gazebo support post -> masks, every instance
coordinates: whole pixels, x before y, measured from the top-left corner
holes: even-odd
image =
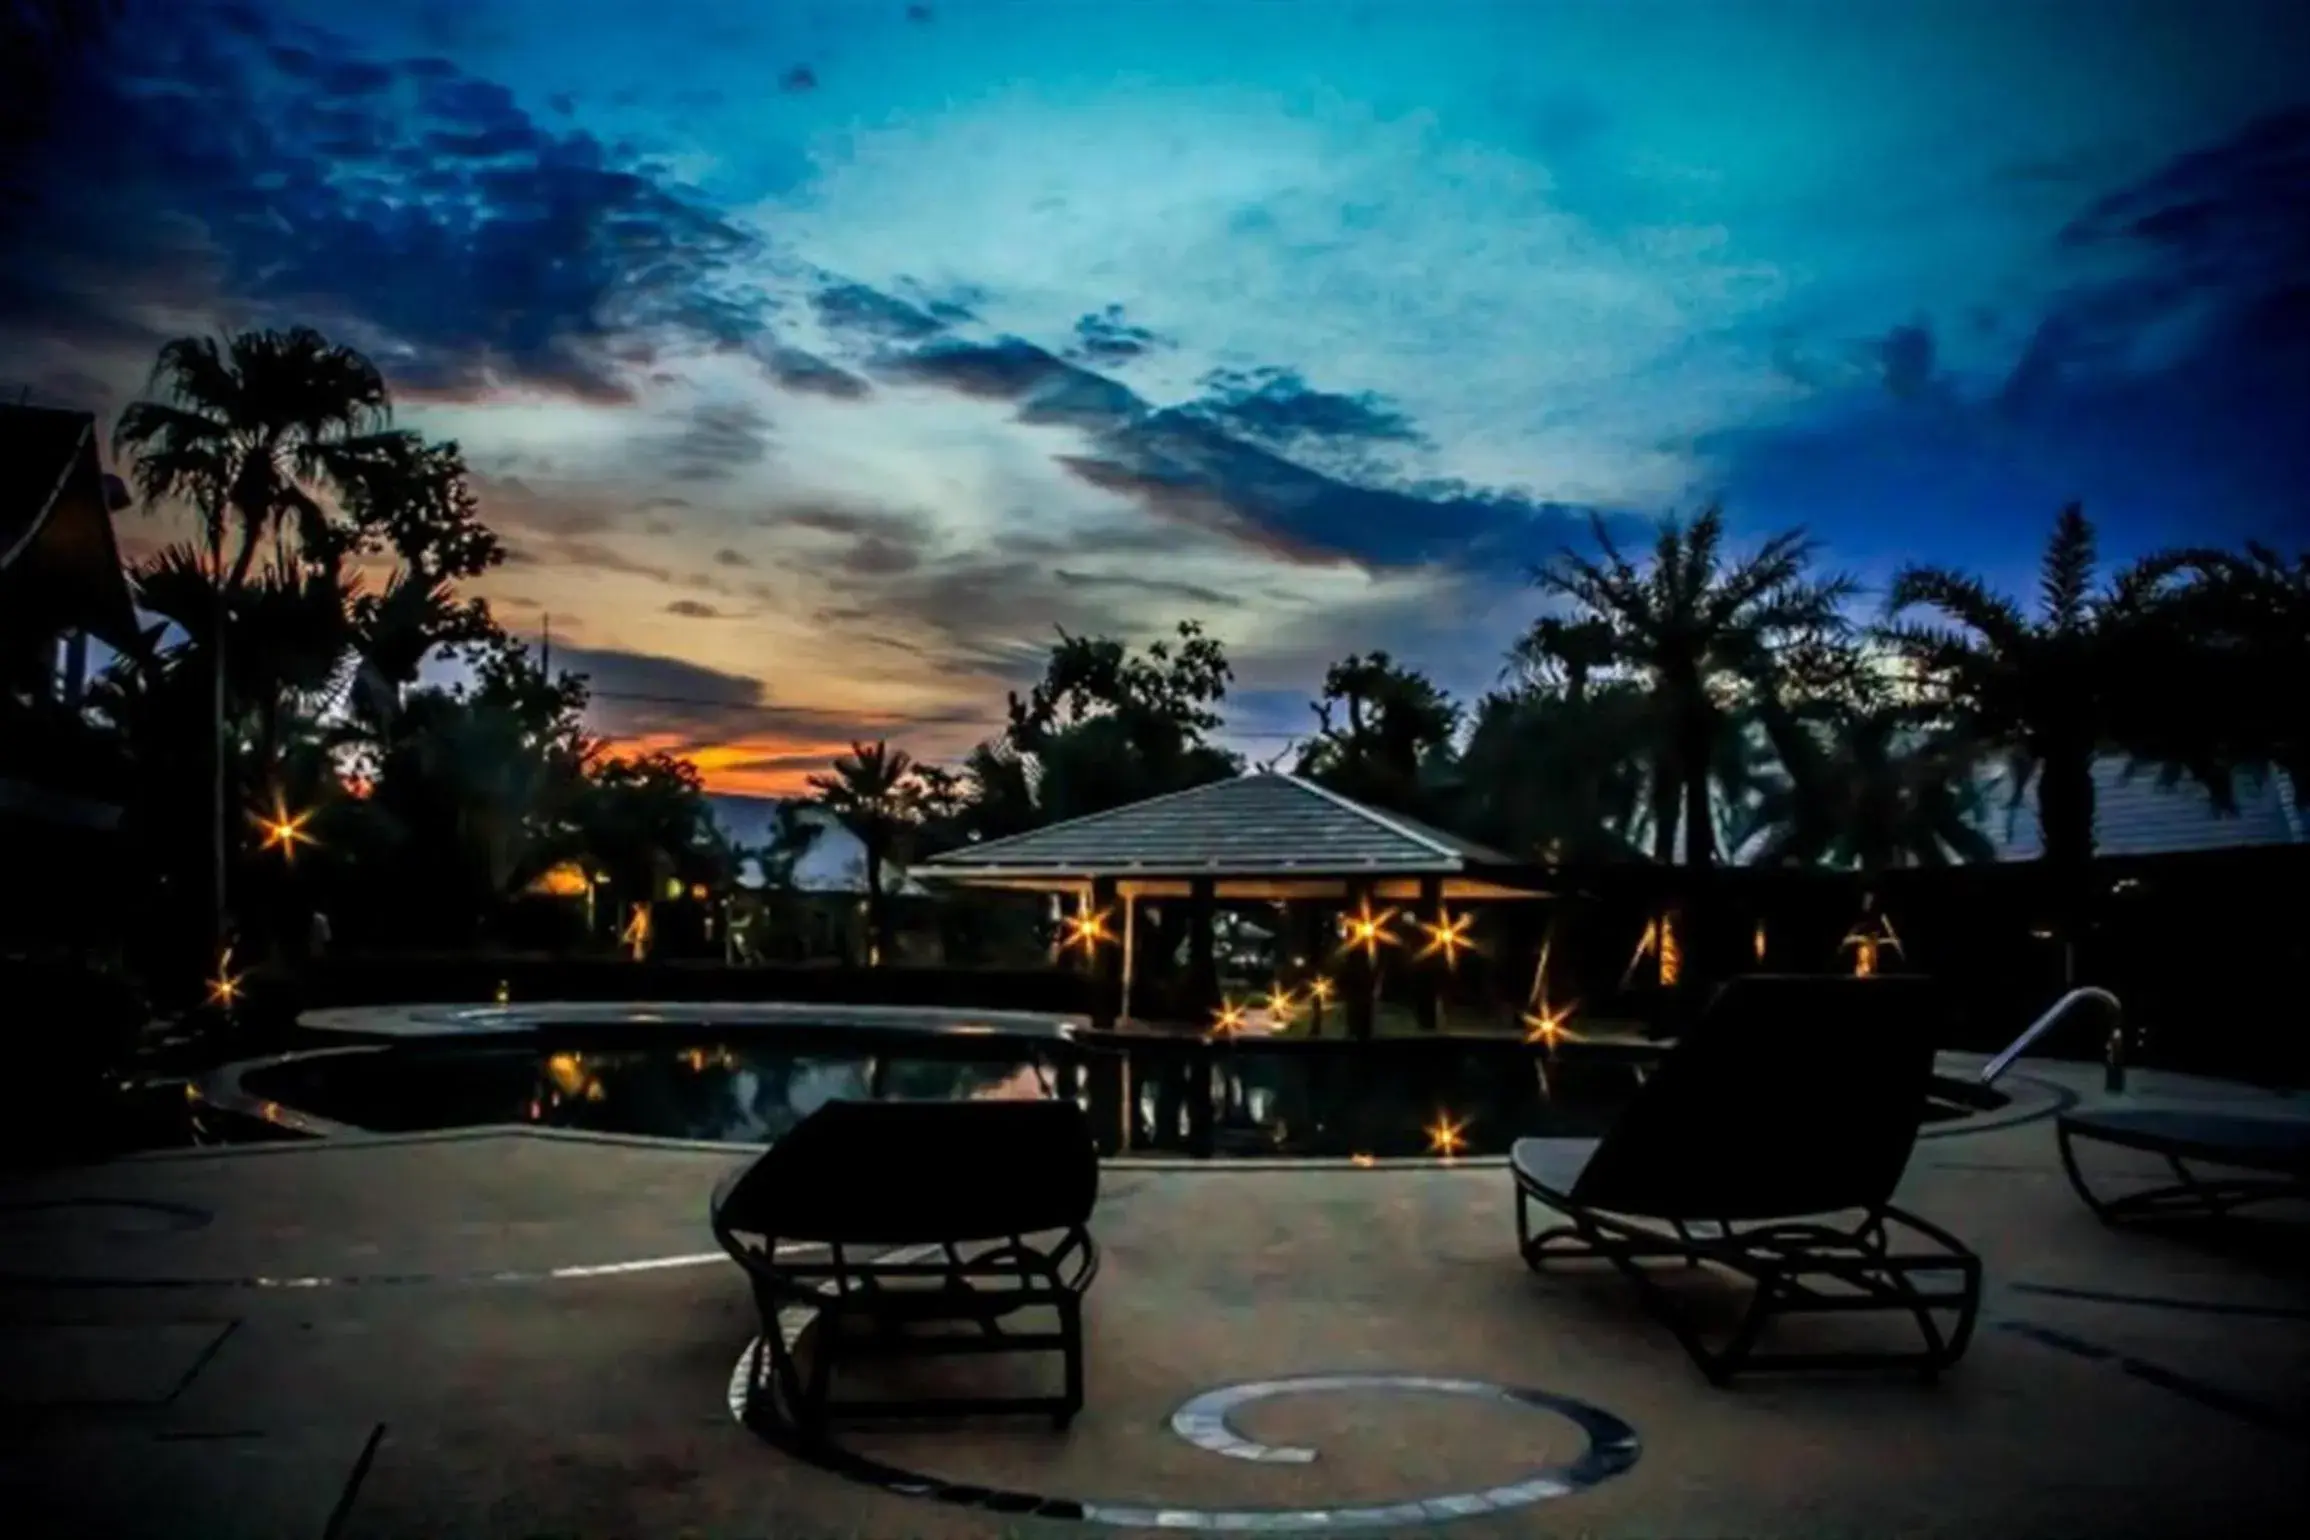
[[[1415,962],[1416,972],[1413,979],[1415,1020],[1419,1031],[1425,1034],[1436,1033],[1440,1022],[1440,996],[1444,969],[1450,966],[1449,955],[1442,955]],[[1444,921],[1441,878],[1427,875],[1420,880],[1417,919],[1421,926],[1440,926]]]
[[[1374,1034],[1377,975],[1372,947],[1349,945],[1342,959],[1340,990],[1349,1038],[1368,1041]],[[1346,913],[1353,915],[1365,913],[1373,904],[1373,886],[1367,879],[1349,883]]]
[[[1126,1023],[1133,1018],[1132,994],[1135,977],[1137,916],[1136,909],[1136,892],[1123,895],[1120,919],[1120,961],[1121,973],[1118,1018]]]
[[[1197,1026],[1208,1026],[1221,1000],[1215,956],[1215,884],[1211,878],[1192,879],[1189,894],[1190,930],[1190,1009],[1197,1013]],[[1214,1145],[1214,1058],[1218,1050],[1208,1040],[1189,1059],[1186,1087],[1189,1154],[1208,1158]]]
[[[1123,993],[1123,945],[1087,938],[1085,945],[1086,961],[1092,980],[1090,1023],[1093,1029],[1104,1032],[1113,1030],[1121,1009]],[[1094,877],[1086,900],[1089,916],[1113,923],[1117,908],[1117,885],[1114,877]]]
[[[1191,881],[1188,900],[1189,920],[1189,984],[1187,1006],[1197,1027],[1206,1025],[1220,1001],[1214,946],[1215,908],[1215,886],[1210,878],[1198,878]]]

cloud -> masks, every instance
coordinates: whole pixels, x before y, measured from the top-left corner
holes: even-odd
[[[791,94],[807,93],[816,89],[819,83],[815,71],[807,65],[798,65],[788,69],[780,78],[779,84],[781,91]]]
[[[1390,443],[1418,443],[1421,437],[1407,417],[1371,392],[1340,394],[1312,389],[1294,370],[1269,367],[1250,370],[1217,370],[1204,379],[1211,393],[1186,409],[1223,428],[1283,452],[1337,440]]]
[[[1128,323],[1122,305],[1110,304],[1102,309],[1082,316],[1075,323],[1073,357],[1092,363],[1110,365],[1127,362],[1159,346],[1161,340],[1150,329]]]
[[[822,322],[836,329],[900,341],[917,341],[934,336],[944,329],[942,322],[915,304],[859,283],[841,282],[813,294],[811,303]]]
[[[1520,496],[1452,486],[1440,496],[1343,479],[1238,435],[1243,422],[1306,450],[1322,441],[1397,442],[1417,439],[1408,422],[1376,400],[1311,391],[1292,371],[1269,368],[1220,376],[1214,394],[1189,408],[1157,410],[1121,384],[1014,336],[985,344],[943,338],[887,363],[885,373],[913,384],[935,386],[974,399],[1015,403],[1020,423],[1085,429],[1090,452],[1057,454],[1053,461],[1087,485],[1133,499],[1157,516],[1235,538],[1272,559],[1317,563],[1349,561],[1387,566],[1443,560],[1519,561],[1558,538],[1563,508]]]
[[[1057,568],[1052,572],[1059,582],[1073,588],[1096,590],[1127,590],[1149,596],[1217,609],[1234,609],[1244,602],[1239,597],[1197,584],[1118,573],[1093,573]]]
[[[45,239],[0,253],[12,289],[47,283],[125,326],[158,297],[199,291],[248,320],[308,320],[369,348],[398,383],[417,390],[469,394],[500,380],[606,401],[628,398],[630,372],[665,331],[726,334],[754,323],[744,304],[721,292],[722,278],[754,243],[672,179],[587,133],[540,123],[503,86],[438,59],[386,61],[368,56],[334,34],[191,0],[142,10],[76,92],[49,148]]]
[[[682,599],[671,602],[665,606],[665,613],[679,617],[694,619],[717,619],[723,617],[723,612],[712,605],[696,600]]]
[[[664,474],[676,482],[716,481],[725,479],[763,460],[770,442],[770,423],[760,410],[745,402],[711,402],[689,411],[687,423],[669,441],[663,455]]]
[[[771,345],[760,354],[767,373],[782,389],[844,400],[863,400],[871,394],[872,388],[863,378],[800,349],[781,345]]]
[[[1923,322],[1894,328],[1877,346],[1877,356],[1882,369],[1885,387],[1896,399],[1915,400],[1927,394],[1935,384],[1935,346],[1932,332]]]
[[[751,568],[754,564],[751,559],[736,549],[726,547],[715,551],[714,562],[720,566],[736,568]]]
[[[1934,335],[1921,323],[1892,331],[1879,349],[1884,391],[1833,390],[1799,418],[1710,436],[1729,494],[1749,507],[1872,508],[1873,521],[1838,531],[1839,549],[1881,572],[1914,554],[1920,529],[1942,547],[2011,552],[2000,581],[2022,587],[2035,553],[2014,532],[2045,530],[2062,503],[2082,500],[2114,556],[2186,539],[2216,542],[2300,537],[2299,488],[2310,481],[2310,449],[2297,425],[2310,392],[2310,210],[2298,193],[2310,171],[2310,111],[2276,114],[2099,197],[2066,223],[2044,261],[2070,278],[2026,322],[2005,365],[1962,376],[1939,365]]]

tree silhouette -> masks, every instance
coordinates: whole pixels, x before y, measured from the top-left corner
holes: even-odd
[[[2179,684],[2193,649],[2175,625],[2174,580],[2186,564],[2179,554],[2154,555],[2120,570],[2100,587],[2094,528],[2075,504],[2062,510],[2040,561],[2039,608],[2035,616],[1967,574],[1915,565],[1896,575],[1881,634],[1963,727],[2007,756],[2015,807],[2036,784],[2044,857],[2066,905],[2079,903],[2095,840],[2094,760],[2107,749],[2138,751],[2196,775],[2220,804],[2228,805],[2231,787],[2214,745],[2176,743],[2167,724],[2188,719]],[[1943,617],[1940,625],[1901,618],[1922,608]]]
[[[1681,829],[1686,864],[1699,869],[1713,863],[1717,852],[1710,782],[1736,701],[1783,690],[1803,659],[1832,647],[1848,628],[1840,606],[1853,590],[1848,579],[1810,577],[1815,546],[1800,530],[1779,533],[1742,561],[1724,558],[1722,513],[1711,507],[1688,524],[1666,520],[1647,564],[1641,569],[1623,554],[1599,519],[1593,523],[1601,560],[1567,549],[1533,575],[1537,588],[1573,603],[1576,615],[1528,638],[1523,651],[1570,666],[1576,658],[1584,679],[1604,659],[1642,688],[1652,720],[1649,799],[1655,859],[1672,861]]]
[[[884,871],[901,849],[908,834],[920,820],[922,788],[912,759],[906,752],[879,741],[871,744],[853,743],[850,753],[835,759],[830,772],[808,777],[818,803],[859,840],[864,852],[865,896],[871,963],[879,964],[888,954],[890,941]]]

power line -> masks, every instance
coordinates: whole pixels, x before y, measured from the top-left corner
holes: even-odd
[[[1003,725],[989,718],[966,718],[899,712],[888,712],[778,703],[759,703],[637,692],[588,690],[589,699],[679,706],[696,710],[759,715],[822,717],[831,721],[865,722],[871,725],[900,725],[934,727],[991,727]],[[1221,728],[1223,736],[1245,739],[1270,740],[1294,739],[1308,736],[1306,732],[1274,730],[1237,730]]]

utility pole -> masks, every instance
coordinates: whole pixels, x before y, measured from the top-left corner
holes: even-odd
[[[541,636],[540,676],[549,681],[551,677],[551,629],[549,612],[541,612],[542,631]]]

